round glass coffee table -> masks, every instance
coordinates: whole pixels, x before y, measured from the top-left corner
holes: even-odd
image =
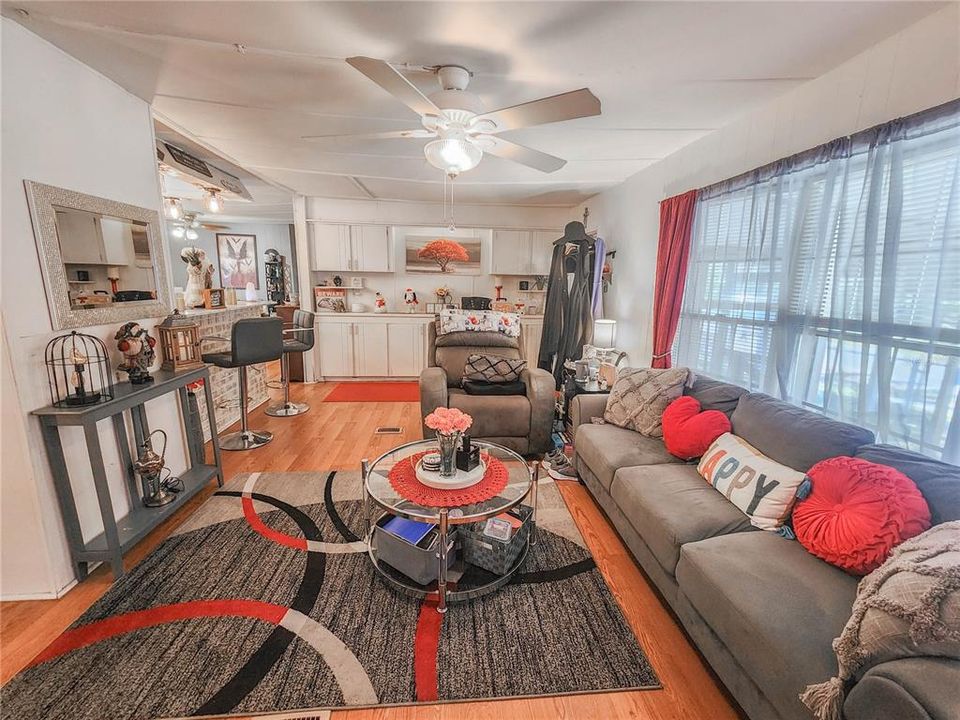
[[[523,457],[505,447],[492,443],[474,440],[471,444],[479,446],[481,452],[501,461],[508,471],[507,484],[497,496],[481,502],[457,507],[436,507],[418,504],[399,495],[390,483],[389,472],[397,464],[416,454],[437,449],[437,440],[421,440],[402,445],[389,451],[372,462],[362,460],[364,517],[369,557],[380,576],[395,589],[415,597],[426,597],[436,593],[438,601],[437,610],[442,613],[446,611],[447,603],[468,600],[495,591],[506,584],[523,563],[530,545],[535,544],[536,522],[536,500],[539,463],[533,463],[533,469]],[[527,498],[532,510],[530,531],[521,553],[505,574],[464,590],[448,591],[448,556],[453,547],[448,538],[452,526],[484,521],[516,507]],[[378,560],[374,540],[374,526],[383,513],[437,525],[439,536],[437,558],[438,568],[436,590],[418,584]]]

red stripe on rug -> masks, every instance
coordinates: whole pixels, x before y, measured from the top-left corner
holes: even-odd
[[[229,600],[201,600],[161,606],[114,616],[64,632],[31,662],[29,667],[48,661],[64,654],[106,639],[140,629],[182,620],[204,617],[239,616],[259,619],[277,626],[287,611],[287,607],[254,600],[233,599]]]
[[[291,536],[271,528],[264,523],[255,510],[252,499],[248,497],[242,497],[242,505],[244,514],[249,524],[254,531],[272,541],[285,546],[301,550],[307,550],[308,547],[307,540],[303,538]]]
[[[419,384],[415,382],[343,382],[336,385],[323,400],[327,402],[419,402]]]
[[[414,643],[414,665],[416,698],[418,702],[436,701],[438,697],[437,657],[443,614],[437,612],[437,600],[429,598],[425,598],[422,603],[416,629]]]

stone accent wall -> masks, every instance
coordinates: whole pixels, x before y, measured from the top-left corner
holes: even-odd
[[[222,434],[228,426],[240,420],[239,400],[240,396],[238,370],[221,368],[210,366],[211,391],[213,395],[218,432]],[[233,323],[242,318],[260,317],[262,307],[258,306],[233,307],[196,315],[194,319],[200,325],[200,337],[216,336],[230,338]],[[264,363],[247,367],[249,403],[248,411],[268,401],[268,393]],[[203,392],[198,390],[197,394],[204,440],[209,440],[211,436],[206,413],[206,405]],[[227,349],[230,343],[208,341],[203,343],[203,352],[214,352]]]

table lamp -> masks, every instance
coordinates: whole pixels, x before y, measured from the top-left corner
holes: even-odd
[[[594,324],[593,345],[598,348],[611,349],[615,347],[616,331],[616,321],[611,319],[597,319]]]

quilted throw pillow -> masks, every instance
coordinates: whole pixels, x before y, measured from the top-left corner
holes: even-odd
[[[526,361],[524,360],[485,354],[470,354],[467,359],[464,369],[464,380],[479,381],[494,383],[504,383],[513,382],[519,379],[521,372],[526,368]]]
[[[709,483],[749,516],[752,525],[761,529],[790,535],[789,529],[784,526],[802,486],[805,491],[809,485],[804,483],[806,476],[802,473],[768,458],[740,437],[728,432],[720,436],[703,455],[698,466],[698,471]]]
[[[823,683],[808,686],[800,698],[819,720],[840,720],[847,683],[863,676],[871,667],[896,659],[927,656],[960,659],[960,520],[941,524],[899,545],[882,565],[860,581],[850,618],[833,645],[838,661],[838,675]]]
[[[624,368],[619,374],[610,392],[604,414],[605,421],[624,428],[633,430],[645,436],[658,438],[662,436],[661,418],[664,411],[670,403],[681,395],[689,374],[688,368],[655,369],[649,368]]]
[[[441,311],[438,316],[438,335],[443,335],[454,332],[468,331],[477,332],[495,332],[511,337],[520,337],[520,316],[515,313],[499,312],[491,310],[470,311],[454,308],[448,308]]]

